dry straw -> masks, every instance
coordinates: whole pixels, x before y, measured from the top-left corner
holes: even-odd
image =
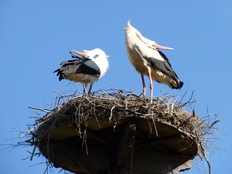
[[[132,91],[114,90],[101,90],[95,92],[90,96],[75,94],[71,95],[59,94],[56,100],[54,109],[50,110],[32,107],[30,108],[46,112],[46,115],[37,119],[33,125],[34,129],[30,132],[31,138],[25,142],[35,147],[30,158],[32,159],[35,154],[35,150],[39,145],[40,141],[45,138],[49,140],[50,133],[59,126],[71,123],[75,123],[79,136],[83,138],[83,144],[89,145],[85,138],[86,134],[85,128],[88,126],[88,121],[94,118],[97,122],[99,127],[101,127],[99,121],[102,117],[106,118],[107,117],[110,123],[115,127],[123,120],[128,117],[134,117],[145,118],[151,120],[155,123],[157,122],[166,124],[174,127],[194,140],[197,145],[198,150],[197,154],[201,159],[205,159],[208,164],[210,174],[210,164],[206,156],[206,151],[211,143],[212,143],[210,137],[214,128],[214,124],[218,122],[218,120],[211,122],[210,119],[213,115],[208,115],[203,118],[195,114],[195,109],[196,101],[192,101],[193,93],[192,94],[187,102],[182,101],[186,94],[180,100],[175,96],[165,95],[153,98],[152,104],[150,104],[149,99],[138,95]],[[151,125],[151,129],[155,129],[158,137],[159,133],[156,129],[155,124]]]

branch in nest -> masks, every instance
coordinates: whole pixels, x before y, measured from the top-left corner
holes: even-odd
[[[52,111],[53,110],[44,109],[31,106],[28,106],[28,108],[32,109],[37,110],[48,113]]]
[[[195,114],[195,110],[191,110],[187,107],[191,107],[197,101],[192,101],[194,92],[192,92],[188,101],[182,104],[182,101],[188,92],[188,88],[179,102],[177,96],[170,96],[166,95],[155,98],[152,106],[148,107],[149,100],[145,97],[141,97],[132,91],[115,90],[115,88],[111,89],[112,93],[107,92],[104,90],[100,90],[93,92],[91,96],[81,95],[83,96],[76,96],[76,91],[73,95],[68,95],[54,91],[59,95],[58,100],[53,110],[43,109],[35,107],[29,106],[29,108],[48,113],[40,121],[39,126],[49,121],[49,127],[46,131],[51,131],[57,120],[68,121],[72,120],[71,116],[74,115],[74,119],[77,127],[81,131],[81,126],[83,127],[88,125],[88,119],[95,118],[100,128],[98,120],[98,116],[101,115],[107,116],[110,122],[112,122],[112,118],[117,118],[116,126],[118,122],[128,116],[128,117],[135,116],[143,118],[152,118],[153,124],[149,124],[151,129],[155,128],[156,135],[158,136],[158,131],[156,128],[156,122],[166,123],[176,127],[179,130],[193,137],[196,137],[196,143],[198,144],[199,152],[199,156],[205,159],[209,168],[209,173],[211,173],[211,166],[205,154],[205,150],[207,147],[207,141],[209,141],[206,136],[209,135],[211,130],[219,120],[214,121],[213,123],[205,121],[204,119]],[[83,138],[87,150],[87,135],[85,129]],[[42,137],[44,133],[49,136],[49,132],[44,132],[45,130],[41,128],[41,132],[35,132],[43,134],[39,137]],[[31,158],[32,159],[35,153],[36,143],[35,143]],[[34,132],[30,132],[32,136],[35,137]],[[83,135],[80,131],[79,136]],[[96,110],[100,107],[100,111]],[[67,118],[67,110],[69,114]],[[102,114],[98,112],[105,112]],[[114,115],[119,115],[118,117]],[[62,101],[64,101],[62,105]]]

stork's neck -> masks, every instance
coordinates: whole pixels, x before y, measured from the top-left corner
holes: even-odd
[[[105,75],[105,74],[109,67],[109,63],[107,59],[106,55],[99,55],[96,59],[92,60],[99,66],[101,72],[100,73],[100,78]]]

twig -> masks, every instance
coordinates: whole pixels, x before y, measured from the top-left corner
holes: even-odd
[[[109,121],[112,122],[113,110],[115,108],[115,104],[110,110],[111,111],[110,114]]]
[[[53,92],[61,96],[61,97],[65,97],[66,95],[54,90],[51,91]]]
[[[38,138],[38,143],[45,134],[47,139],[46,151],[48,160],[50,160],[50,136],[55,126],[57,126],[58,121],[62,121],[62,124],[70,123],[77,127],[79,132],[77,133],[80,138],[82,138],[83,143],[86,147],[86,153],[88,153],[88,147],[87,145],[89,137],[87,137],[87,128],[89,119],[95,118],[99,127],[100,127],[101,116],[107,116],[111,123],[115,117],[114,129],[120,121],[126,117],[134,117],[134,116],[147,119],[150,130],[150,134],[155,135],[158,137],[160,133],[157,125],[158,122],[171,125],[195,140],[198,148],[198,155],[207,162],[209,170],[209,174],[211,173],[211,166],[209,161],[206,156],[205,151],[209,146],[209,142],[213,140],[210,136],[215,125],[219,120],[211,121],[212,116],[208,112],[208,107],[207,109],[207,117],[200,117],[195,113],[195,109],[197,102],[193,101],[194,91],[191,92],[191,96],[187,102],[183,103],[182,102],[186,96],[189,89],[189,86],[179,102],[177,96],[171,96],[166,94],[153,99],[152,107],[149,107],[149,101],[146,97],[141,97],[132,91],[117,90],[112,84],[113,88],[107,91],[101,89],[92,93],[92,96],[88,96],[80,94],[80,96],[76,96],[77,91],[74,91],[74,94],[68,95],[52,90],[58,94],[57,101],[53,110],[44,109],[31,106],[28,107],[31,109],[37,110],[47,113],[43,118],[36,120],[36,124],[34,128],[41,128],[39,129],[34,129],[32,136]],[[32,138],[30,140],[34,146],[30,159],[33,160],[37,143]]]
[[[189,82],[186,90],[180,101],[181,104],[182,102],[182,101],[187,93],[189,88],[190,82]]]
[[[39,108],[31,106],[28,106],[28,108],[36,110],[40,110],[40,111],[48,113],[52,111],[53,110]]]
[[[31,156],[30,161],[32,161],[34,155],[37,145],[34,145],[34,146]]]

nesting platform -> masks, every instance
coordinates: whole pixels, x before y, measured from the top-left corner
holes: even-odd
[[[56,167],[60,167],[73,173],[106,174],[166,174],[171,173],[176,174],[181,171],[191,168],[193,159],[199,152],[199,140],[198,133],[195,128],[199,125],[199,118],[175,103],[168,97],[158,98],[154,99],[152,104],[145,98],[130,94],[125,96],[120,93],[117,94],[105,94],[94,96],[78,96],[73,98],[59,106],[39,120],[40,123],[37,129],[33,134],[37,141],[37,146],[42,154]]]

